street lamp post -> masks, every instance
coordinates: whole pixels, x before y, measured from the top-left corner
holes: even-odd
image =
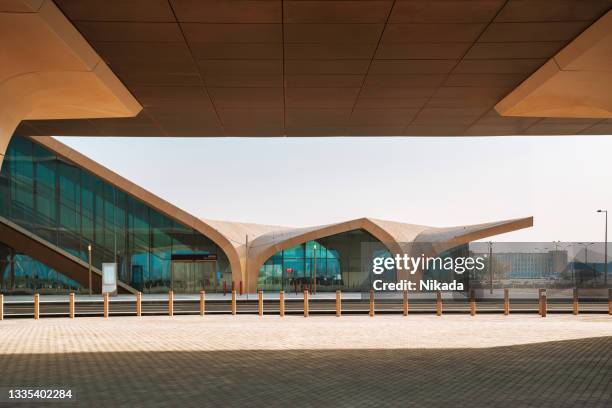
[[[492,253],[493,243],[494,242],[490,241],[488,242],[489,246],[489,264],[490,284],[490,294],[493,294],[493,262]]]
[[[92,248],[91,244],[88,244],[88,269],[89,289],[89,296],[92,296]]]
[[[604,213],[605,215],[605,226],[604,257],[604,284],[607,288],[607,281],[608,271],[607,266],[608,266],[607,245],[607,224],[608,226],[607,219],[607,215],[608,211],[600,209],[596,211],[599,213]]]
[[[595,242],[585,243],[580,242],[579,245],[583,245],[583,246],[585,250],[585,261],[584,263],[586,268],[588,269],[588,246],[595,244],[593,243]],[[581,283],[582,281],[582,276],[581,278]]]
[[[553,241],[553,242],[555,246],[555,252],[560,251],[558,250],[564,251],[565,249],[566,253],[566,257],[565,259],[567,264],[563,265],[563,270],[567,270],[566,269],[569,265],[567,255],[567,247],[571,247],[572,243],[561,243],[563,242],[559,240],[557,241]],[[572,277],[573,275],[573,262],[572,264]],[[556,256],[560,256],[558,253]]]
[[[317,284],[316,275],[316,266],[317,268],[316,259],[316,244],[314,244],[313,247],[313,291],[313,295],[316,295]]]

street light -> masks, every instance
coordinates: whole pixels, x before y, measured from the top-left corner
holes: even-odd
[[[604,259],[604,284],[607,288],[607,280],[608,272],[607,268],[608,264],[607,249],[607,216],[608,210],[598,209],[597,212],[600,213],[604,213],[605,215],[605,228]]]
[[[316,244],[314,244],[313,247],[313,262],[314,260],[313,267],[313,275],[314,279],[313,284],[313,295],[316,295],[316,288],[317,284],[316,277]]]
[[[578,245],[582,245],[584,247],[585,251],[585,264],[588,264],[588,249],[587,251],[588,246],[595,244],[594,242],[582,243],[584,242],[579,242]]]
[[[585,243],[579,242],[578,245],[582,245],[584,247],[585,251],[585,260],[584,265],[585,263],[585,269],[588,269],[588,246],[596,244],[593,242]],[[582,275],[581,277],[581,283],[582,281]]]
[[[554,250],[553,257],[551,257],[552,263],[552,273],[560,273],[564,271],[568,266],[568,262],[567,253],[566,249],[572,244],[567,243],[563,243],[559,240],[552,242],[554,246]],[[559,265],[559,259],[563,260],[564,258],[565,264],[563,265]],[[562,257],[562,252],[566,251],[565,252],[565,258]]]
[[[89,296],[92,296],[92,248],[91,244],[88,244],[88,263],[89,267],[88,269],[89,287]]]
[[[488,242],[489,248],[489,263],[490,283],[490,294],[493,294],[493,257],[492,259],[493,242],[491,241]]]

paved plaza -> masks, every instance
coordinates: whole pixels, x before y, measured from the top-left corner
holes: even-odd
[[[0,323],[0,387],[38,387],[61,386],[73,389],[80,406],[376,406],[384,403],[399,406],[594,406],[608,406],[612,400],[612,317],[605,315],[552,315],[546,318],[535,316],[418,316],[342,316],[292,317],[264,316],[168,316],[59,319],[10,319]]]

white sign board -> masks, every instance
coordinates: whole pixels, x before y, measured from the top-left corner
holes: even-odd
[[[102,263],[102,293],[109,293],[114,294],[117,290],[117,272],[116,263]]]

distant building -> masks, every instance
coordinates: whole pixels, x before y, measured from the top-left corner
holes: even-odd
[[[568,252],[565,250],[554,250],[545,252],[515,252],[493,253],[493,259],[492,263],[493,273],[496,279],[538,279],[551,277],[560,275],[562,271],[566,269],[568,262]],[[491,264],[487,262],[486,267],[481,274],[487,277],[490,272],[489,268]],[[489,253],[474,253],[475,256],[489,257]]]

